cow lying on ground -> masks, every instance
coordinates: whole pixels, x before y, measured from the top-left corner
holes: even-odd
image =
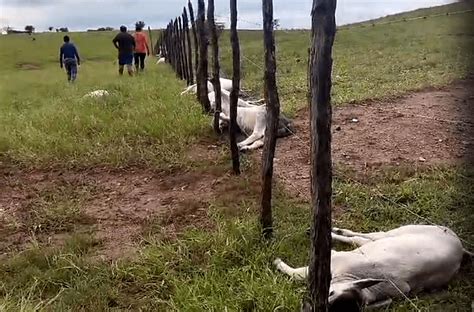
[[[459,270],[463,256],[474,256],[464,249],[460,240],[456,234],[446,227],[426,225],[408,225],[386,232],[369,233],[365,234],[353,232],[349,230],[333,228],[332,240],[356,244],[359,248],[346,252],[331,251],[331,281],[329,299],[330,311],[361,311],[361,307],[380,307],[390,304],[393,298],[425,291],[432,291],[444,287]],[[305,279],[308,274],[308,267],[292,268],[277,258],[274,263],[279,270],[296,279]]]
[[[232,89],[232,80],[224,78],[220,78],[221,89],[228,90],[226,91],[231,91]],[[196,93],[197,91],[197,86],[198,85],[194,84],[185,89],[181,94],[182,95],[192,92],[192,93]],[[214,89],[213,84],[209,81],[207,82],[208,92],[209,93],[214,91]]]
[[[110,93],[106,90],[94,90],[96,91],[92,91],[84,95],[83,98],[98,98],[106,96],[110,95],[108,94]]]
[[[267,112],[266,105],[257,105],[241,99],[238,99],[237,116],[237,123],[240,130],[246,134],[250,134],[246,139],[237,144],[240,151],[252,150],[262,147],[264,144],[264,136],[266,128],[266,124]],[[230,121],[230,94],[227,90],[222,90],[222,100],[220,118],[220,128],[227,126]],[[280,113],[277,137],[284,137],[293,133],[291,121]],[[211,92],[208,96],[211,103],[211,109],[215,111],[215,93]]]

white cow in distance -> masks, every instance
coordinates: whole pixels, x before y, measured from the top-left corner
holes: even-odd
[[[231,91],[233,87],[232,84],[232,80],[224,78],[220,78],[221,89],[229,91]],[[185,89],[181,94],[182,95],[189,93],[194,93],[194,95],[197,91],[197,84],[193,84]],[[214,89],[213,84],[209,81],[207,82],[208,92],[209,93],[214,91]]]
[[[240,151],[252,150],[262,147],[264,144],[264,136],[266,128],[267,109],[265,105],[256,105],[262,101],[257,101],[252,103],[239,98],[237,105],[237,123],[241,131],[247,134],[249,136],[244,140],[237,144]],[[226,90],[222,90],[221,102],[220,125],[221,129],[229,124],[230,120],[230,93]],[[293,134],[291,121],[280,113],[277,137],[284,137]],[[215,99],[215,93],[213,92],[208,94],[212,110],[215,110],[216,106]]]
[[[94,90],[96,91],[92,91],[84,95],[83,98],[99,98],[104,97],[109,95],[109,92],[106,90]]]
[[[393,298],[401,297],[425,291],[430,291],[445,287],[458,271],[464,256],[472,257],[474,255],[464,249],[460,240],[456,234],[448,228],[440,226],[426,225],[407,225],[386,232],[366,233],[359,233],[348,230],[333,228],[332,240],[355,244],[360,247],[351,251],[331,251],[331,273],[332,277],[329,298],[330,312],[362,311],[363,307],[380,307],[390,304]],[[274,263],[279,270],[296,279],[306,279],[308,274],[308,267],[292,268],[279,259],[275,259]]]

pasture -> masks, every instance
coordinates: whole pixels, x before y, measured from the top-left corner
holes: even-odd
[[[210,121],[192,96],[178,96],[185,86],[166,65],[155,65],[156,58],[149,58],[145,73],[136,77],[118,77],[111,33],[71,33],[83,60],[76,83],[69,86],[57,63],[61,34],[35,34],[35,42],[27,35],[0,36],[0,291],[0,311],[297,311],[307,285],[292,281],[275,270],[272,261],[278,256],[296,267],[307,263],[309,241],[305,231],[309,224],[307,139],[306,65],[309,31],[277,31],[278,84],[283,111],[296,119],[297,135],[280,141],[277,146],[275,212],[275,239],[269,243],[261,241],[258,226],[259,152],[242,155],[243,173],[239,178],[231,175],[226,141],[213,135]],[[473,31],[465,21],[474,17],[472,12],[396,23],[340,29],[335,42],[333,99],[335,107],[335,137],[334,225],[362,231],[386,230],[403,224],[433,222],[451,227],[466,243],[465,247],[474,250],[473,214],[474,174],[472,166],[463,162],[474,143],[467,113],[474,103],[467,91],[474,85],[469,77],[473,56]],[[470,311],[473,294],[474,271],[471,263],[440,293],[418,295],[412,302],[399,300],[383,311],[432,311]],[[241,31],[243,86],[257,96],[262,95],[262,34],[258,31]],[[222,65],[224,74],[231,75],[230,45],[227,32],[221,38]],[[101,99],[82,99],[83,94],[96,89],[109,89],[111,96]],[[442,12],[465,10],[463,3],[443,7]],[[357,116],[359,123],[348,122]]]

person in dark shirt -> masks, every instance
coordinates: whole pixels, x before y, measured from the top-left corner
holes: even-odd
[[[117,48],[118,52],[119,70],[119,74],[123,75],[124,66],[126,64],[129,75],[133,77],[133,61],[135,45],[135,39],[131,34],[127,33],[127,28],[124,26],[120,26],[120,32],[113,40],[113,45]]]
[[[62,69],[64,64],[67,73],[68,81],[73,83],[76,79],[77,75],[77,68],[80,64],[80,58],[76,48],[74,44],[70,42],[70,38],[67,35],[63,37],[64,43],[60,49],[60,66]]]

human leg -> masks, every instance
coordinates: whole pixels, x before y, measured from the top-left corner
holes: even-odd
[[[76,80],[77,76],[77,64],[78,63],[74,62],[70,65],[70,81],[73,82]]]
[[[66,61],[64,65],[66,70],[67,76],[68,81],[71,81],[71,65],[68,63]]]
[[[145,66],[145,61],[146,55],[145,53],[141,53],[139,56],[140,60],[140,67],[142,71],[144,70]]]
[[[137,72],[139,69],[140,55],[139,53],[135,53],[134,56],[134,62],[136,70]]]

